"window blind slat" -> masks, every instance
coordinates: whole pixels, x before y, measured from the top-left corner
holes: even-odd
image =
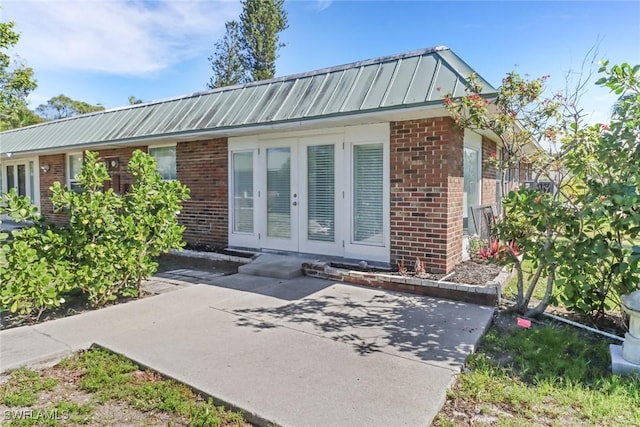
[[[335,238],[335,154],[334,145],[307,146],[308,202],[308,231],[307,236],[308,240],[334,242]]]
[[[383,227],[384,218],[383,201],[384,184],[383,179],[383,144],[365,144],[353,146],[353,242],[379,246],[384,244]]]

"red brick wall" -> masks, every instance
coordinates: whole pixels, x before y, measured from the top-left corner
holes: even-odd
[[[45,155],[39,157],[39,166],[48,165],[50,168],[48,172],[40,171],[39,177],[40,199],[40,211],[47,221],[60,226],[68,224],[68,217],[66,213],[62,212],[54,213],[51,198],[52,193],[50,189],[54,182],[66,183],[65,176],[65,160],[66,158],[64,154],[58,154],[54,155]]]
[[[391,259],[392,265],[402,260],[408,268],[413,269],[418,258],[424,262],[426,268],[433,272],[448,272],[461,261],[462,239],[463,169],[463,131],[455,127],[452,118],[443,117],[390,123],[390,181]]]
[[[496,143],[483,136],[482,139],[482,183],[481,196],[483,205],[491,205],[496,204],[496,178],[497,172],[495,164],[491,164],[491,158],[497,155]]]
[[[200,245],[227,246],[228,239],[228,146],[226,137],[211,140],[178,143],[176,148],[177,174],[177,179],[191,190],[191,199],[184,204],[184,209],[180,216],[180,222],[187,227],[183,237],[189,244]]]

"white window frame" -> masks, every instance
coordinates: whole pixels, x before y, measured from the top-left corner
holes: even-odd
[[[236,247],[261,249],[261,243],[259,238],[260,228],[260,218],[258,215],[260,212],[261,195],[263,191],[260,185],[259,177],[261,172],[259,161],[259,149],[253,141],[244,141],[240,143],[233,143],[231,140],[228,149],[228,218],[228,226],[229,244]],[[234,195],[233,158],[233,154],[241,152],[253,152],[253,204],[254,208],[253,227],[253,233],[236,232],[234,229]]]
[[[71,176],[71,160],[72,156],[80,156],[82,165],[84,162],[84,152],[72,152],[66,154],[65,159],[65,172],[66,182],[67,188],[72,189],[74,184],[79,184],[78,180],[73,176]]]
[[[464,234],[468,234],[471,228],[470,225],[473,220],[470,210],[471,206],[478,206],[482,204],[482,136],[479,134],[469,129],[465,129],[464,134],[464,148],[473,150],[477,152],[477,167],[478,173],[477,182],[478,194],[476,202],[474,205],[467,205],[465,209],[466,196],[463,191],[463,196],[465,200],[463,200],[463,207],[462,218],[464,219],[467,214],[467,227],[462,229]],[[464,165],[463,167],[463,187],[464,185]]]
[[[344,199],[349,209],[349,220],[344,222],[344,257],[350,259],[364,259],[377,262],[390,263],[390,168],[390,143],[389,139],[390,131],[388,123],[362,127],[358,126],[345,128],[345,168],[348,184],[345,189],[345,195]],[[382,144],[383,152],[383,243],[379,245],[368,245],[364,242],[352,242],[354,217],[353,194],[353,181],[354,177],[353,160],[354,145],[369,145],[371,144]]]
[[[152,150],[161,149],[173,148],[174,152],[174,165],[175,178],[167,178],[163,176],[163,180],[168,181],[178,180],[177,179],[177,151],[176,144],[174,143],[172,144],[168,144],[148,146],[147,151],[147,153],[157,160],[153,154],[152,155]],[[158,170],[157,168],[158,172],[161,172]]]
[[[3,193],[8,192],[9,188],[7,188],[8,183],[6,173],[6,167],[10,166],[14,167],[14,173],[17,173],[18,165],[25,165],[25,181],[26,196],[29,198],[31,205],[35,206],[40,210],[40,184],[39,186],[40,174],[39,159],[36,157],[29,157],[31,158],[13,159],[0,163],[0,194]]]

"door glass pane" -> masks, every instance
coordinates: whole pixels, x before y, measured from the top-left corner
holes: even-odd
[[[233,225],[234,232],[241,233],[253,233],[254,227],[253,170],[253,152],[241,152],[239,153],[233,153],[232,161],[233,165],[234,206],[233,213]]]
[[[21,164],[17,166],[17,172],[18,184],[17,188],[19,196],[26,196],[26,166],[23,164]]]
[[[68,170],[69,186],[72,190],[77,191],[81,191],[81,187],[79,182],[77,181],[76,176],[81,173],[83,158],[83,154],[69,154],[68,157]]]
[[[271,148],[267,149],[267,235],[273,237],[280,237],[287,238],[291,237],[291,199],[290,195],[291,181],[291,156],[289,147],[282,148]]]
[[[35,197],[35,191],[34,170],[34,163],[33,161],[29,161],[29,190],[30,196],[33,200]]]
[[[11,166],[6,166],[7,186],[7,192],[11,189],[15,187],[15,179],[14,170],[15,170],[13,165],[9,165]]]
[[[335,151],[333,145],[324,145],[320,146],[308,146],[307,153],[308,186],[307,190],[308,198],[308,240],[333,242],[335,234],[335,186],[334,155]]]
[[[463,208],[463,229],[469,231],[469,233],[474,233],[475,229],[472,221],[469,220],[469,209],[475,207],[479,204],[479,167],[478,162],[479,154],[477,150],[468,148],[464,148],[464,185]]]
[[[378,144],[354,145],[353,158],[354,183],[353,194],[353,241],[371,245],[384,245],[383,226],[384,219],[383,200],[383,144]]]

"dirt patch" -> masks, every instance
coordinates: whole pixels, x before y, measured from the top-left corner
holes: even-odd
[[[441,280],[446,276],[446,281],[450,282],[477,285],[484,285],[488,282],[496,278],[502,269],[502,266],[480,261],[468,260],[457,265],[449,275],[434,275],[437,276],[434,280]]]
[[[0,413],[4,414],[4,421],[8,423],[14,422],[18,425],[80,425],[103,426],[130,426],[134,425],[155,426],[183,426],[194,425],[194,421],[174,411],[146,410],[139,409],[124,401],[98,398],[91,393],[83,390],[80,383],[84,373],[82,369],[58,365],[36,371],[43,380],[52,379],[58,383],[52,388],[37,393],[37,399],[32,405],[16,407],[0,404]],[[132,373],[132,386],[145,384],[147,390],[164,379],[154,371],[139,370]],[[236,422],[222,419],[218,425],[222,427],[233,426],[248,427],[252,425],[246,421]],[[192,398],[197,403],[203,403],[206,399],[195,393]],[[9,373],[4,380],[5,383],[11,378]]]
[[[404,277],[417,277],[423,279],[428,279],[438,281],[442,280],[449,282],[474,285],[485,285],[490,281],[496,278],[502,270],[502,266],[484,261],[480,260],[466,260],[455,266],[453,270],[448,274],[430,273],[417,273],[407,268],[405,272],[400,273],[397,268],[393,271],[379,269],[368,267],[364,267],[361,265],[349,265],[337,263],[331,263],[331,267],[366,272],[392,274]]]

